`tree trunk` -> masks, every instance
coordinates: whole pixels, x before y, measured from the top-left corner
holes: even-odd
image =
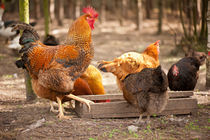
[[[179,2],[179,8],[180,18],[182,26],[184,32],[185,38],[188,38],[188,34],[186,28],[185,29],[185,24],[183,16],[183,5],[182,0],[177,1]]]
[[[34,0],[34,10],[33,14],[34,12],[34,17],[35,19],[39,19],[41,14],[40,13],[40,0]]]
[[[158,7],[159,11],[158,16],[158,29],[157,34],[161,34],[162,32],[162,26],[163,12],[163,1],[162,0],[158,0]]]
[[[75,17],[78,18],[80,15],[80,9],[81,1],[79,0],[76,1],[75,13]]]
[[[20,20],[25,23],[29,24],[29,0],[19,0],[19,10]],[[33,91],[31,83],[31,79],[28,72],[26,70],[25,72],[25,77],[26,93],[26,97],[27,101],[36,99],[36,96]]]
[[[50,9],[49,7],[50,15],[50,21],[52,24],[55,20],[55,0],[50,0],[50,6],[49,4]]]
[[[209,15],[210,16],[209,14],[207,17],[207,11],[210,11],[210,7],[208,6],[207,8],[207,5],[209,5],[210,1],[208,3],[208,0],[203,0],[202,3],[202,16],[201,25],[200,40],[205,40],[205,39],[207,35],[207,31],[209,30],[210,32],[210,29],[207,30],[207,24],[206,19]]]
[[[194,0],[193,5],[193,21],[194,31],[194,35],[196,39],[198,37],[197,32],[197,23],[198,19],[197,10],[197,0]]]
[[[103,24],[106,20],[106,0],[102,0],[101,3],[101,10],[100,19]]]
[[[129,16],[127,15],[128,13],[127,14],[128,8],[127,3],[129,2],[126,0],[122,0],[122,12],[123,22],[125,18]]]
[[[207,10],[208,9],[207,15],[208,14],[206,17],[207,22],[208,26],[208,36],[207,51],[208,53],[206,61],[206,88],[209,89],[210,89],[210,25],[209,27],[210,23],[210,17],[209,19],[210,15],[210,0],[207,1],[208,0],[204,0],[206,1],[201,5],[205,6],[204,5],[207,7],[207,4],[208,6]],[[205,9],[204,7],[202,8]],[[203,12],[202,13],[203,15]]]
[[[123,25],[123,21],[122,10],[122,1],[120,0],[115,0],[115,9],[118,20],[120,24],[121,27]]]
[[[137,1],[136,15],[136,20],[137,30],[140,31],[141,31],[143,22],[142,23],[143,18],[142,11],[143,13],[142,8],[142,0],[137,0],[136,3]]]
[[[44,8],[44,13],[45,27],[45,35],[46,37],[49,33],[49,29],[50,31],[49,27],[50,29],[49,24],[49,1],[48,0],[44,0],[43,2]]]
[[[61,26],[63,25],[63,21],[62,21],[64,18],[64,9],[63,0],[61,0],[57,1],[58,12],[57,10],[58,14],[57,17],[58,15],[58,25]]]
[[[147,0],[145,1],[146,3],[146,18],[149,19],[151,18],[152,6],[152,0]]]
[[[93,5],[92,4],[92,0],[85,0],[85,7]]]

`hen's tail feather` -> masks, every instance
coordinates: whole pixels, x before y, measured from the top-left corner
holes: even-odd
[[[40,38],[38,34],[32,26],[28,24],[24,23],[19,23],[11,25],[13,27],[12,31],[22,30],[26,30],[31,32],[36,40],[39,40]]]
[[[98,64],[98,69],[99,69],[104,72],[110,72],[115,75],[118,79],[122,80],[126,77],[124,77],[125,75],[120,66],[119,68],[119,65],[121,65],[115,62],[109,61],[103,61],[105,62],[100,62],[99,66]]]
[[[104,61],[106,62],[102,62],[98,65],[98,69],[99,69],[104,72],[110,72],[114,74],[115,74],[116,68],[116,64],[112,62]]]

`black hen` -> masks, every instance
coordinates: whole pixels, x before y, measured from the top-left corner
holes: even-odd
[[[199,68],[205,61],[206,56],[205,53],[198,52],[194,52],[190,55],[192,56],[185,57],[180,60],[176,63],[172,65],[168,72],[167,77],[168,77],[169,85],[170,90],[179,91],[183,91],[194,90],[195,87],[199,76],[198,72],[199,70]]]
[[[124,79],[122,83],[123,83],[122,87],[123,93],[124,98],[131,104],[138,108],[140,115],[138,123],[139,122],[140,122],[142,118],[142,115],[147,115],[147,121],[149,121],[150,115],[154,114],[159,113],[164,109],[167,103],[168,99],[167,86],[168,88],[168,81],[165,73],[161,70],[161,66],[156,67],[158,68],[146,68],[144,69],[140,72],[132,74],[130,74]]]
[[[43,44],[51,46],[55,46],[59,44],[59,42],[56,38],[55,36],[51,35],[48,34],[45,38],[43,42]]]

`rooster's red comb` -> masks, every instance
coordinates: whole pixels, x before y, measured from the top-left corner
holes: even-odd
[[[159,40],[155,42],[154,45],[159,45],[160,40]]]
[[[89,7],[83,8],[83,13],[85,13],[90,15],[95,18],[99,17],[98,16],[98,14],[95,10],[95,9],[90,6],[87,6]]]
[[[4,4],[1,4],[0,6],[2,9],[6,9],[5,8]]]

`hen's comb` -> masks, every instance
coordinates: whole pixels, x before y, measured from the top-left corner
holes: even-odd
[[[154,45],[159,45],[160,40],[159,40],[155,42]]]
[[[87,6],[89,7],[83,8],[83,13],[85,13],[90,15],[95,18],[99,17],[98,16],[98,14],[95,10],[95,9],[90,6]]]
[[[0,6],[2,9],[6,9],[5,8],[4,4],[1,4]]]

